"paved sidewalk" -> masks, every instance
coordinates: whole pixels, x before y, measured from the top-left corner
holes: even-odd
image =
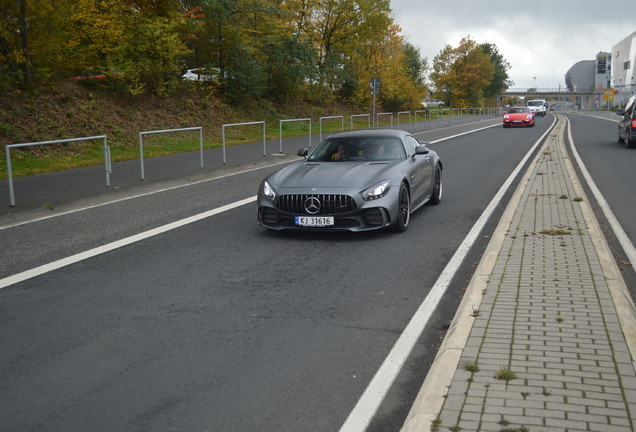
[[[426,431],[636,431],[636,375],[634,360],[636,322],[633,304],[571,165],[564,144],[564,122],[560,120],[523,179],[504,215],[468,289],[451,327],[403,428],[403,432]]]

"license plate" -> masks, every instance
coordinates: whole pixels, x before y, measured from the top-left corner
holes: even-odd
[[[513,123],[520,123],[523,121],[519,120],[513,120]]]
[[[334,226],[334,217],[329,217],[307,216],[295,216],[295,224],[299,226],[310,227],[317,227]]]

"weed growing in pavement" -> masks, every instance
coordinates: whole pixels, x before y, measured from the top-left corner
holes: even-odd
[[[472,373],[475,373],[479,371],[479,368],[477,364],[475,363],[468,363],[464,365],[464,370],[468,371]]]
[[[439,427],[441,424],[441,419],[442,418],[438,417],[434,420],[433,420],[431,425],[430,432],[437,432],[439,431]]]
[[[560,199],[568,199],[568,196],[566,194],[562,194],[559,198]]]
[[[545,229],[539,232],[542,234],[554,236],[565,235],[569,235],[572,233],[571,232],[564,230],[553,230],[555,229],[549,230]]]
[[[582,202],[583,200],[584,199],[580,197],[576,197],[572,200],[575,202]]]
[[[508,382],[512,380],[517,378],[517,377],[514,373],[514,372],[509,369],[506,368],[499,371],[495,374],[495,378],[501,380]]]
[[[472,306],[473,312],[472,311],[471,316],[476,318],[476,317],[480,316],[480,313],[479,308],[474,308],[476,307]]]
[[[41,206],[44,208],[46,208],[50,210],[54,210],[54,207],[52,203],[49,202],[44,204]]]
[[[561,317],[557,317],[556,320],[558,323],[561,323],[565,320]]]

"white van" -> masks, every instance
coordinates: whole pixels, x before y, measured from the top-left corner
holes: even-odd
[[[528,100],[527,105],[535,115],[539,115],[543,117],[546,115],[547,109],[547,104],[546,100],[540,99],[537,99],[533,100]]]

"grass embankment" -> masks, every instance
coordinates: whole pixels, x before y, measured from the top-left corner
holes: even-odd
[[[139,158],[139,132],[196,127],[203,127],[203,147],[207,149],[222,146],[222,124],[266,121],[266,139],[277,139],[279,135],[279,122],[283,119],[312,118],[313,133],[319,133],[318,117],[344,115],[345,130],[350,129],[349,116],[362,113],[367,110],[345,105],[331,104],[323,106],[299,102],[278,106],[268,102],[248,104],[239,108],[226,105],[211,88],[193,83],[186,83],[178,93],[168,98],[148,97],[135,97],[105,88],[89,87],[76,83],[64,83],[55,89],[37,94],[16,93],[0,96],[0,141],[2,148],[0,159],[0,179],[7,179],[6,155],[3,147],[7,144],[27,143],[106,135],[111,151],[111,161],[115,162]],[[78,142],[16,148],[11,150],[12,173],[15,177],[100,164],[104,162],[102,140]],[[199,150],[199,131],[188,131],[144,136],[144,157]],[[262,141],[262,125],[226,128],[226,145]],[[284,137],[306,135],[309,131],[309,122],[284,122],[283,127]],[[322,132],[340,131],[342,123],[339,118],[323,121]],[[354,118],[354,128],[365,128],[368,124],[368,118]]]

